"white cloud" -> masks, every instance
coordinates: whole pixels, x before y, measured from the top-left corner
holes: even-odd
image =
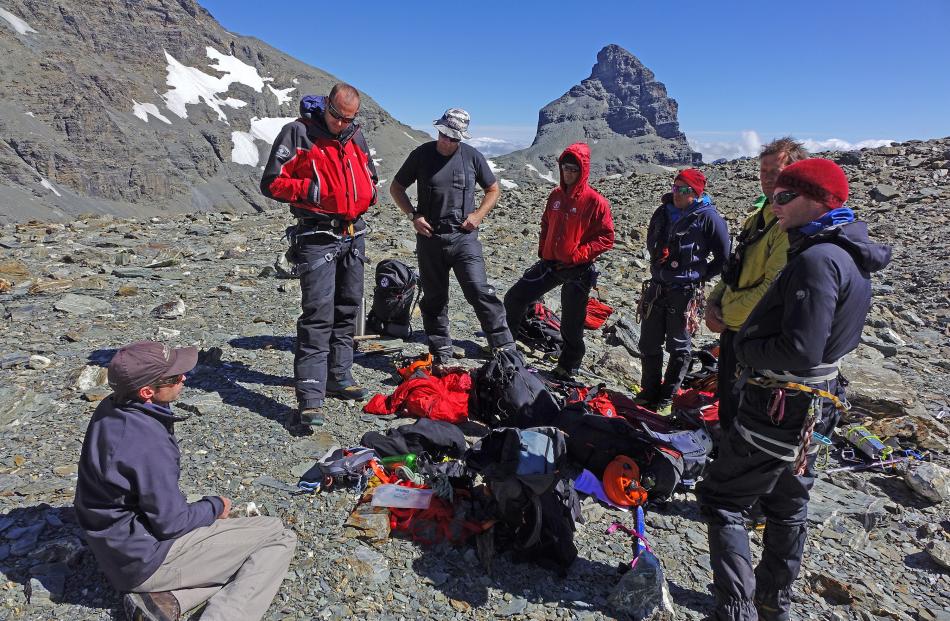
[[[473,138],[464,141],[477,149],[487,157],[492,157],[506,154],[519,149],[526,148],[527,144],[503,138],[497,138],[485,136],[473,136]]]
[[[3,9],[0,9],[0,17],[7,21],[16,32],[21,35],[25,35],[28,33],[36,33],[37,31],[30,26],[27,22],[13,14]]]
[[[864,148],[873,148],[885,146],[889,146],[896,141],[887,139],[874,139],[864,140],[856,143],[852,143],[836,138],[827,139],[819,141],[806,139],[802,141],[806,148],[811,152],[815,153],[823,151],[845,151],[858,150]]]
[[[690,147],[703,154],[704,162],[709,163],[722,158],[729,160],[744,157],[757,157],[763,145],[763,141],[755,130],[745,130],[738,135],[722,132],[697,132],[698,134],[735,136],[735,140],[703,141],[689,138]],[[815,153],[832,150],[839,151],[846,151],[864,148],[871,148],[890,145],[894,141],[885,139],[869,139],[853,143],[837,138],[831,138],[823,140],[804,139],[800,140],[809,151]]]

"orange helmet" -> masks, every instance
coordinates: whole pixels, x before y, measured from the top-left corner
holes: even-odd
[[[621,506],[641,506],[647,501],[647,492],[640,484],[640,473],[638,465],[629,457],[622,455],[618,455],[606,466],[603,477],[603,486],[606,496],[615,504]]]

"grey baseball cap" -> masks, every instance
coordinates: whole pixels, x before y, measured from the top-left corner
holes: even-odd
[[[442,133],[448,136],[459,140],[472,138],[467,132],[470,121],[470,116],[468,112],[463,109],[457,108],[450,108],[444,113],[440,119],[433,121],[433,125]]]
[[[179,348],[171,348],[165,344],[153,341],[139,341],[119,349],[110,362],[108,368],[108,382],[113,391],[120,397],[129,397],[140,388],[147,386],[161,379],[189,372],[196,366],[198,355],[197,349],[193,347]]]

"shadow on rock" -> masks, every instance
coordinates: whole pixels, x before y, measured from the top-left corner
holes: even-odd
[[[295,348],[295,337],[291,336],[284,336],[262,335],[258,336],[239,337],[232,339],[227,343],[232,346],[239,349],[256,350],[273,350],[293,352]]]
[[[85,545],[81,530],[76,522],[75,512],[72,506],[52,507],[44,503],[31,507],[15,508],[0,517],[0,571],[7,579],[23,586],[22,594],[14,593],[13,598],[23,597],[32,613],[50,618],[66,618],[57,615],[56,607],[61,604],[80,605],[87,608],[108,610],[117,620],[123,618],[119,593],[113,590],[99,570],[95,558]]]
[[[268,396],[247,388],[241,384],[252,384],[287,387],[292,394],[293,378],[273,375],[248,368],[244,362],[210,362],[206,364],[199,364],[188,377],[186,384],[187,388],[218,394],[219,399],[203,399],[187,392],[176,404],[180,407],[200,415],[213,412],[215,408],[223,404],[247,409],[268,419],[280,422],[286,426],[289,422],[294,409]]]
[[[423,554],[412,563],[414,571],[449,599],[453,609],[464,612],[470,608],[479,608],[497,605],[496,617],[526,614],[529,606],[566,608],[580,612],[599,611],[611,618],[618,613],[609,606],[607,599],[614,586],[618,583],[621,573],[618,567],[578,557],[563,577],[532,563],[513,563],[509,553],[501,554],[494,559],[492,576],[488,575],[479,565],[473,550],[453,549],[443,545],[422,548]],[[513,596],[509,601],[489,602],[489,588],[498,589]]]

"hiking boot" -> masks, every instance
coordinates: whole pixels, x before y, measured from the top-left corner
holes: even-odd
[[[347,400],[364,401],[368,396],[368,391],[362,387],[354,384],[333,390],[328,389],[326,393],[328,397],[333,397],[338,399]]]
[[[297,424],[304,427],[321,426],[325,423],[325,419],[322,407],[317,407],[315,408],[306,408],[299,410]]]
[[[179,621],[181,616],[179,603],[173,594],[169,591],[162,592],[142,593],[127,593],[123,598],[123,607],[128,621]]]
[[[557,365],[552,369],[551,374],[554,377],[561,380],[573,381],[575,373],[565,368],[560,365]]]
[[[658,415],[663,416],[668,416],[672,414],[672,400],[662,400],[657,402],[655,407],[655,411]]]
[[[780,608],[771,603],[767,603],[756,598],[754,602],[759,621],[790,621],[790,616],[789,611]]]

